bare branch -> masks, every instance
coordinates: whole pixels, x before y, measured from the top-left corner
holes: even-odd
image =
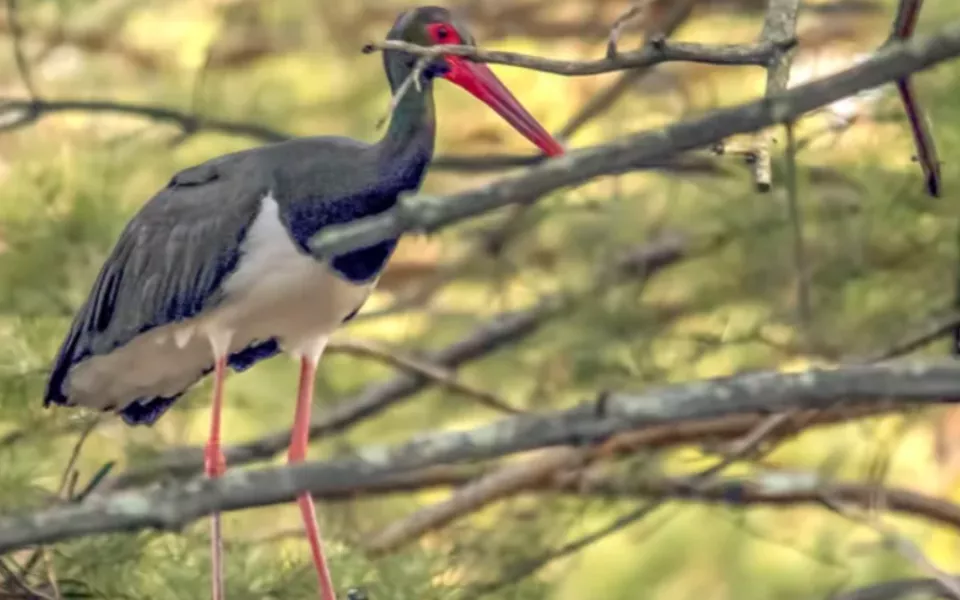
[[[365,546],[372,552],[377,554],[389,552],[406,543],[412,542],[427,532],[444,526],[452,521],[499,499],[516,494],[550,478],[557,470],[575,468],[587,457],[584,451],[572,448],[564,447],[548,450],[521,463],[506,465],[459,489],[447,500],[424,508],[401,520],[390,525],[375,535]]]
[[[813,314],[810,281],[810,274],[803,225],[798,186],[796,147],[797,147],[793,123],[788,123],[784,126],[786,137],[786,180],[787,203],[791,225],[791,237],[793,244],[793,256],[796,287],[796,307],[798,321],[806,343],[813,343]]]
[[[484,597],[503,588],[517,583],[535,573],[550,563],[567,556],[575,554],[601,540],[621,531],[645,518],[663,505],[660,501],[653,500],[644,503],[640,506],[615,519],[607,525],[590,533],[586,534],[540,556],[513,564],[505,575],[499,580],[487,583],[476,584],[468,592],[465,597],[471,600]]]
[[[295,135],[261,124],[251,122],[200,117],[196,114],[160,106],[129,103],[118,101],[94,101],[74,99],[46,100],[0,99],[0,133],[19,129],[33,124],[46,117],[65,112],[116,114],[138,117],[162,123],[169,123],[179,128],[183,137],[203,132],[210,132],[243,137],[262,142],[280,142],[294,139]],[[437,170],[480,172],[530,166],[544,161],[544,155],[485,155],[479,156],[440,155],[431,160],[430,169]],[[685,156],[674,160],[652,161],[647,165],[636,165],[637,170],[647,169],[683,173],[723,174],[723,170],[714,162],[703,158]]]
[[[950,592],[950,597],[956,600],[960,600],[960,583],[933,563],[916,544],[882,521],[877,517],[867,512],[857,512],[848,508],[825,493],[823,497],[824,504],[837,513],[855,522],[861,523],[878,534],[885,544],[889,544],[906,559],[912,562],[920,569],[938,581],[942,588]]]
[[[369,341],[354,339],[336,339],[329,342],[328,351],[338,352],[374,358],[417,376],[426,378],[439,386],[471,399],[482,405],[500,412],[510,414],[521,414],[525,412],[512,406],[494,393],[468,384],[460,380],[452,373],[443,367],[389,350]]]
[[[795,38],[796,34],[800,0],[768,0],[768,5],[760,38],[760,44],[775,39]],[[788,87],[791,67],[795,53],[795,48],[777,48],[767,65],[766,97],[780,96]],[[759,134],[759,142],[753,164],[755,183],[758,191],[763,192],[769,191],[772,187],[771,136],[766,132]]]
[[[692,62],[719,65],[764,65],[779,48],[793,46],[796,42],[795,38],[773,40],[756,44],[734,45],[710,45],[678,42],[668,43],[662,40],[635,51],[620,53],[615,56],[588,61],[573,61],[539,57],[511,52],[485,50],[472,46],[448,45],[422,46],[395,40],[388,40],[370,43],[364,46],[362,50],[365,54],[377,51],[401,51],[418,56],[433,58],[446,55],[466,57],[479,62],[506,65],[569,76],[583,76],[651,66],[667,62]]]
[[[352,458],[248,471],[233,470],[214,480],[200,477],[178,484],[87,498],[82,504],[65,505],[0,520],[0,552],[92,534],[152,528],[178,529],[207,514],[290,501],[303,491],[322,493],[342,491],[433,465],[487,459],[546,447],[600,443],[612,436],[644,426],[677,424],[699,419],[800,410],[826,409],[841,404],[897,403],[907,406],[960,400],[960,365],[945,363],[891,363],[791,373],[762,372],[670,386],[639,393],[611,393],[575,408],[542,415],[520,415],[472,430],[426,434],[400,446],[366,448]]]
[[[505,178],[479,189],[441,198],[429,197],[402,198],[393,209],[375,217],[362,219],[347,225],[325,229],[311,240],[312,251],[319,257],[351,251],[397,237],[407,231],[432,232],[461,220],[479,215],[510,204],[531,202],[554,190],[583,183],[602,175],[617,173],[651,160],[661,160],[692,149],[708,146],[733,135],[755,131],[774,124],[791,121],[808,112],[865,89],[870,89],[932,66],[960,54],[960,22],[954,24],[925,39],[887,46],[870,59],[839,73],[789,90],[780,95],[736,107],[714,111],[700,118],[684,121],[660,130],[638,133],[604,145],[569,153],[565,156],[548,160],[518,176]]]
[[[900,357],[927,346],[945,337],[951,336],[960,325],[960,312],[953,311],[953,313],[933,319],[929,323],[905,336],[890,346],[858,360],[858,362],[876,362]]]
[[[653,497],[685,502],[722,504],[737,507],[756,505],[791,507],[802,504],[821,505],[825,494],[839,501],[866,508],[875,503],[878,494],[882,495],[887,509],[960,530],[960,505],[903,488],[885,487],[851,481],[831,481],[823,479],[816,473],[803,472],[769,471],[748,477],[727,477],[715,480],[692,495],[688,477],[644,479],[591,471],[562,471],[553,472],[551,477],[528,482],[526,491],[614,499]],[[408,473],[391,475],[365,486],[358,485],[350,489],[314,493],[317,500],[332,501],[352,500],[360,497],[434,490],[467,485],[498,471],[490,468],[479,468],[465,465],[429,467]],[[764,423],[759,419],[751,430],[744,430],[741,440],[745,440]]]
[[[654,0],[639,0],[631,5],[628,9],[615,20],[613,24],[609,35],[606,54],[607,58],[613,58],[619,54],[618,43],[624,26],[631,21],[636,20],[644,16]]]
[[[291,139],[289,135],[258,124],[200,117],[188,113],[155,106],[106,101],[62,100],[28,100],[0,99],[0,114],[12,112],[22,112],[24,117],[12,122],[0,121],[0,132],[9,131],[28,125],[47,115],[66,112],[111,113],[149,118],[154,121],[170,123],[182,129],[184,133],[191,133],[202,130],[207,130],[251,137],[259,140],[276,142]]]
[[[612,85],[594,96],[569,119],[558,132],[558,138],[568,139],[586,124],[609,109],[619,98],[636,84],[646,75],[651,72],[652,67],[643,67],[629,70],[621,74]],[[647,43],[651,44],[658,40],[667,38],[688,19],[697,0],[672,0],[666,3],[666,11],[662,20],[648,24],[646,35]]]
[[[828,600],[915,600],[920,597],[928,600],[943,599],[947,600],[953,598],[949,590],[944,588],[938,579],[931,578],[927,579],[904,579],[884,582],[863,587],[834,596]],[[960,579],[954,577],[954,581],[960,583]]]
[[[6,0],[7,14],[12,40],[14,59],[23,84],[30,98],[34,99],[38,97],[37,93],[23,48],[23,32],[19,21],[18,0]]]
[[[475,587],[478,598],[509,584],[513,584],[531,575],[554,560],[577,552],[601,539],[617,532],[639,521],[663,505],[666,496],[660,496],[646,502],[639,507],[613,521],[610,525],[570,542],[531,561],[525,561],[510,570],[506,577],[490,584],[481,584]],[[760,423],[740,440],[732,453],[712,465],[689,477],[683,479],[680,486],[686,494],[694,496],[709,486],[723,470],[754,451],[763,441],[770,434],[789,417],[785,414],[775,415]]]
[[[906,77],[896,81],[897,89],[909,121],[917,154],[916,158],[924,174],[926,189],[931,196],[937,197],[942,193],[940,164],[934,138],[924,113],[917,99],[911,79]],[[906,40],[912,38],[924,0],[900,0],[890,37],[890,42]]]

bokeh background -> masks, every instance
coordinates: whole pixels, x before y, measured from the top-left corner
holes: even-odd
[[[799,192],[809,265],[810,317],[797,317],[797,276],[784,190],[783,131],[775,130],[773,191],[757,192],[750,167],[737,150],[752,140],[731,140],[724,155],[705,150],[672,167],[609,177],[553,195],[525,211],[504,210],[429,237],[411,236],[401,244],[376,294],[322,362],[317,383],[318,413],[395,374],[395,367],[347,348],[351,339],[416,356],[457,340],[491,317],[561,294],[573,305],[530,335],[457,371],[460,379],[528,411],[569,407],[606,389],[632,389],[761,369],[791,370],[871,356],[956,306],[958,247],[955,156],[960,155],[960,65],[948,64],[915,78],[944,162],[944,197],[926,196],[905,118],[891,86],[838,103],[797,125]],[[376,0],[19,0],[22,41],[38,95],[47,100],[100,100],[168,108],[198,117],[257,124],[288,134],[341,134],[374,141],[390,98],[379,56],[360,53],[363,43],[381,38],[407,2]],[[54,113],[14,128],[18,111],[0,112],[0,513],[56,502],[66,466],[90,415],[40,406],[46,371],[70,320],[127,218],[177,170],[263,140],[110,111]],[[857,585],[918,574],[920,569],[867,529],[814,505],[764,507],[668,501],[647,518],[489,594],[496,598],[569,600],[822,598]],[[529,492],[497,503],[378,557],[364,551],[364,543],[385,526],[451,493],[440,488],[319,504],[339,586],[360,586],[375,600],[473,597],[477,584],[501,581],[516,567],[614,519],[645,499]],[[762,68],[667,64],[633,77],[618,73],[571,78],[497,65],[494,70],[548,130],[568,132],[570,146],[583,147],[759,96],[766,77]],[[812,429],[733,473],[783,469],[848,481],[879,482],[946,499],[957,497],[959,415],[933,409]],[[190,599],[209,596],[207,524],[200,521],[179,534],[145,532],[95,537],[2,557],[11,566],[35,559],[27,579],[40,589],[56,578],[62,597]],[[611,24],[630,5],[620,0],[462,0],[438,3],[459,10],[483,46],[574,60],[602,56]],[[314,577],[294,507],[271,507],[226,515],[228,597],[232,599],[314,598]],[[440,83],[438,157],[423,191],[440,195],[483,185],[508,171],[484,166],[491,155],[530,154],[528,143],[464,91]],[[893,0],[810,1],[803,3],[792,85],[853,65],[885,40],[895,8]],[[153,428],[129,429],[117,420],[101,419],[86,440],[77,464],[81,486],[110,461],[115,473],[146,464],[170,450],[204,443],[210,382],[193,391]],[[476,426],[502,416],[462,394],[433,387],[312,446],[312,458],[342,456],[365,444],[402,442],[420,432]],[[766,3],[759,0],[666,0],[655,3],[625,30],[620,47],[631,49],[675,19],[673,39],[710,43],[751,43],[759,35]],[[228,442],[244,442],[290,426],[298,366],[278,357],[228,380],[225,431]],[[598,289],[592,284],[623,251],[662,239],[683,240],[686,255],[649,280],[627,276]],[[702,468],[708,446],[642,451],[615,466],[638,481]],[[944,570],[960,570],[957,529],[904,515],[890,520]],[[12,22],[0,14],[0,99],[27,99],[12,53]],[[919,24],[920,35],[960,16],[956,2],[928,2]],[[948,339],[918,350],[935,357],[949,353]],[[592,117],[582,111],[605,94],[612,100]]]

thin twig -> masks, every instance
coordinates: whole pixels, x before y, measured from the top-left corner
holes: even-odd
[[[376,128],[381,129],[385,123],[392,118],[403,97],[408,93],[411,87],[415,87],[419,93],[421,90],[421,79],[424,69],[430,61],[434,59],[436,55],[424,55],[417,60],[414,67],[392,96],[389,104],[387,113],[377,121]]]
[[[940,581],[934,578],[915,578],[913,579],[901,579],[883,582],[865,586],[839,594],[830,596],[829,600],[933,600],[937,599],[950,600],[953,596],[949,589],[943,587]],[[954,576],[954,581],[960,582],[960,578]]]
[[[586,457],[586,451],[567,447],[548,450],[530,459],[517,464],[508,464],[459,489],[448,499],[422,508],[404,518],[389,525],[374,535],[365,545],[374,555],[390,552],[405,544],[413,541],[430,531],[444,526],[497,500],[513,495],[549,478],[558,471],[577,467]]]
[[[465,597],[470,600],[481,598],[521,581],[534,574],[549,564],[562,558],[575,554],[597,542],[621,531],[647,517],[664,505],[658,500],[653,500],[644,503],[640,506],[617,518],[605,526],[565,544],[540,556],[515,563],[501,579],[492,582],[476,584],[467,590]]]
[[[374,358],[395,367],[428,379],[441,387],[474,400],[487,407],[506,414],[521,414],[525,412],[512,406],[493,393],[466,383],[458,379],[453,373],[441,366],[398,353],[367,340],[351,339],[337,339],[331,341],[327,348],[331,351]]]
[[[85,443],[96,427],[102,422],[103,418],[100,414],[97,417],[89,421],[81,432],[76,442],[73,447],[69,458],[62,474],[60,483],[58,487],[57,496],[63,496],[71,477],[71,474],[75,473],[75,467]]]
[[[665,497],[660,497],[649,501],[599,530],[595,531],[531,561],[524,561],[516,568],[511,569],[505,578],[489,584],[481,584],[475,588],[473,597],[481,597],[504,587],[518,582],[535,573],[548,564],[558,559],[572,554],[641,520],[664,504]],[[684,478],[683,485],[687,493],[694,495],[700,490],[705,489],[715,477],[732,464],[742,459],[755,450],[764,440],[770,434],[786,420],[787,415],[774,415],[755,426],[739,443],[733,452],[700,472],[688,478]]]
[[[917,154],[916,159],[923,171],[927,192],[934,197],[939,197],[942,191],[942,183],[939,160],[935,141],[927,119],[918,100],[910,77],[897,80],[896,86],[910,124]],[[913,36],[924,0],[900,0],[888,42],[908,40]]]
[[[3,557],[0,557],[0,572],[4,575],[3,582],[4,586],[11,590],[15,587],[20,588],[23,592],[27,594],[26,598],[40,598],[44,600],[55,600],[53,597],[30,586],[28,582],[8,564]],[[2,598],[4,590],[0,587],[0,598]]]
[[[290,135],[259,124],[210,118],[203,118],[180,111],[158,106],[111,101],[66,99],[62,100],[28,100],[0,98],[0,116],[12,112],[22,113],[19,119],[10,121],[0,120],[0,132],[12,131],[34,123],[44,117],[63,112],[110,113],[148,118],[154,121],[170,123],[177,126],[186,133],[206,130],[245,136],[268,142],[277,142],[291,139]]]
[[[72,449],[65,467],[62,473],[55,500],[71,500],[70,495],[64,497],[64,493],[71,487],[70,482],[76,480],[77,474],[75,467],[85,443],[98,424],[102,422],[102,415],[98,416],[86,423]],[[23,564],[20,570],[20,575],[24,578],[28,577],[41,558],[43,559],[49,576],[52,570],[44,546],[38,546]],[[55,592],[59,595],[55,581],[51,580],[51,585]]]
[[[585,125],[611,108],[618,99],[652,71],[652,66],[632,69],[620,74],[614,83],[594,96],[566,121],[557,134],[558,139],[567,140]],[[698,0],[672,0],[667,4],[666,13],[661,21],[648,24],[645,34],[647,44],[653,44],[670,36],[687,20]]]
[[[789,122],[784,125],[786,140],[785,160],[786,164],[786,185],[788,213],[791,225],[791,236],[793,248],[793,257],[796,286],[796,305],[798,322],[804,335],[805,342],[809,344],[813,342],[813,316],[809,267],[799,198],[796,150],[796,142],[793,123]]]
[[[8,19],[12,40],[15,62],[22,82],[28,94],[31,99],[36,99],[38,96],[23,48],[23,32],[19,19],[18,0],[6,0]]]
[[[861,358],[851,358],[844,362],[861,362],[865,363],[874,362],[896,358],[912,353],[946,337],[953,335],[960,325],[960,305],[958,309],[950,314],[933,319],[928,323],[918,329],[902,337],[888,347]]]
[[[606,55],[607,58],[614,58],[619,54],[618,43],[623,29],[627,23],[640,18],[646,14],[651,4],[654,0],[639,0],[631,5],[628,9],[615,20],[611,28],[608,40]]]
[[[843,503],[823,494],[823,504],[838,514],[866,526],[878,534],[886,544],[891,546],[906,559],[913,563],[928,575],[937,580],[944,589],[949,590],[955,599],[960,600],[960,583],[953,577],[935,565],[925,554],[919,546],[869,512],[860,513],[847,508]]]

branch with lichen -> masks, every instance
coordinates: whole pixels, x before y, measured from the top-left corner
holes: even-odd
[[[952,364],[906,362],[812,370],[796,373],[764,372],[700,381],[637,392],[603,393],[598,399],[567,410],[511,417],[477,429],[427,434],[399,446],[365,448],[351,458],[247,471],[232,470],[214,481],[201,476],[185,482],[92,497],[80,504],[60,506],[0,519],[0,552],[100,533],[139,530],[149,528],[177,530],[208,514],[288,502],[304,491],[322,494],[345,490],[434,465],[490,459],[547,447],[597,445],[625,432],[647,426],[675,425],[701,419],[833,408],[843,404],[860,405],[897,403],[903,406],[948,402],[960,399],[960,366]]]

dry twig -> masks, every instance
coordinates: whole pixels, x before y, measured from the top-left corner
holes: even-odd
[[[891,546],[906,559],[913,563],[924,572],[938,581],[942,587],[950,592],[953,598],[960,600],[960,583],[953,577],[935,565],[916,544],[882,521],[874,515],[867,512],[862,513],[851,510],[842,503],[824,494],[822,498],[823,504],[838,514],[850,520],[864,525],[878,534],[885,543]]]
[[[926,189],[931,196],[937,197],[942,193],[940,166],[935,141],[927,119],[918,101],[910,76],[897,80],[896,86],[910,124],[915,146],[917,152],[916,159],[920,166],[924,175]],[[909,40],[913,35],[924,0],[900,0],[889,42]]]
[[[650,5],[654,0],[639,0],[631,5],[628,9],[615,20],[612,26],[608,39],[606,54],[606,58],[615,58],[619,53],[618,43],[623,29],[628,22],[637,20],[646,15]]]
[[[579,467],[587,453],[580,449],[563,447],[548,450],[517,464],[508,464],[460,488],[447,500],[423,508],[397,522],[392,523],[376,534],[365,545],[372,553],[379,554],[390,552],[407,543],[411,542],[430,531],[442,527],[499,499],[514,495],[550,478],[557,471]]]
[[[35,100],[38,96],[23,48],[23,32],[19,19],[18,0],[6,0],[7,14],[12,40],[14,59],[22,82],[30,98]]]
[[[416,376],[423,377],[443,388],[471,399],[484,406],[505,414],[523,414],[522,410],[515,408],[492,392],[468,384],[458,379],[453,373],[441,366],[392,351],[367,340],[351,339],[335,339],[327,346],[330,351],[373,358],[410,373]]]

